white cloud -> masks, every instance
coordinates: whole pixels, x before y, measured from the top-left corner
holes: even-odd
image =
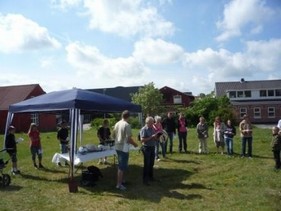
[[[64,10],[69,8],[74,7],[78,5],[83,1],[81,0],[51,0],[51,4],[54,8],[58,8]]]
[[[246,43],[247,49],[246,55],[248,58],[252,66],[254,66],[256,70],[265,72],[276,71],[280,72],[281,62],[281,39],[272,39],[268,41],[250,41]]]
[[[47,29],[43,27],[38,25],[37,23],[18,14],[13,14],[1,15],[0,13],[0,32],[1,36],[0,43],[0,51],[5,53],[14,52],[19,52],[27,50],[33,50],[45,48],[58,48],[62,45],[58,41],[50,36]]]
[[[181,61],[183,54],[184,56],[184,52],[183,48],[178,45],[171,43],[165,41],[161,39],[145,39],[135,43],[133,55],[136,59],[149,64],[168,64],[176,62]]]
[[[217,27],[223,32],[215,39],[218,41],[225,41],[233,37],[241,35],[243,29],[247,27],[250,29],[249,32],[256,33],[261,32],[263,23],[273,15],[274,11],[265,5],[265,0],[234,0],[229,3],[225,5],[224,11],[224,15],[223,20],[217,22]]]
[[[184,66],[187,72],[193,72],[193,84],[195,85],[199,82],[204,82],[199,86],[203,86],[204,83],[213,84],[217,81],[225,81],[233,79],[238,79],[242,77],[248,78],[262,74],[267,77],[281,77],[280,73],[281,59],[281,39],[274,39],[267,41],[251,41],[246,43],[246,50],[243,52],[235,53],[222,49],[216,51],[212,49],[198,50],[197,52],[187,53],[184,62]]]
[[[90,17],[90,29],[98,29],[105,32],[118,34],[120,36],[129,36],[140,35],[148,37],[165,36],[174,34],[174,28],[173,23],[165,20],[158,12],[157,8],[152,6],[144,5],[144,0],[121,0],[117,1],[105,0],[101,1],[97,0],[84,0],[84,6],[88,11],[87,13]]]
[[[75,67],[80,75],[87,75],[96,79],[106,79],[111,80],[109,79],[119,80],[135,78],[140,77],[146,71],[143,65],[137,61],[134,57],[121,58],[123,57],[115,58],[110,58],[103,55],[96,47],[92,46],[87,46],[80,43],[73,43],[66,46],[67,55],[67,59],[70,64]]]

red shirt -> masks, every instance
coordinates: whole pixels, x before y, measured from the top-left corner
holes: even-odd
[[[40,147],[41,143],[40,145],[40,135],[39,131],[31,131],[28,135],[30,139],[30,147],[34,146],[35,147]]]

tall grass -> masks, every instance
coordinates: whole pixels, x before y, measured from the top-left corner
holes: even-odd
[[[84,167],[94,165],[100,168],[104,177],[100,179],[94,187],[79,187],[78,193],[69,193],[68,184],[68,168],[57,166],[51,162],[53,154],[59,151],[59,146],[56,137],[56,133],[41,133],[44,154],[43,161],[46,170],[37,170],[33,168],[31,157],[28,146],[28,137],[24,134],[16,134],[17,137],[22,137],[26,140],[18,145],[18,164],[22,174],[13,176],[10,187],[0,188],[0,210],[122,210],[252,210],[281,210],[281,171],[273,171],[274,163],[270,145],[272,132],[268,129],[262,129],[254,128],[253,159],[239,157],[240,149],[240,137],[235,137],[234,146],[235,156],[231,157],[214,153],[216,149],[212,140],[208,141],[210,154],[206,155],[197,155],[198,143],[195,133],[195,129],[190,129],[188,136],[188,154],[181,154],[177,152],[178,141],[176,137],[174,144],[174,154],[167,154],[167,158],[155,163],[154,173],[158,181],[149,186],[142,186],[142,156],[137,150],[130,153],[129,170],[126,174],[127,186],[128,190],[122,192],[115,189],[116,179],[116,166],[113,157],[108,158],[112,165],[98,165],[96,160],[84,163]],[[90,143],[98,144],[95,128],[84,132],[82,144],[78,140],[78,145]],[[74,176],[78,183],[81,178],[81,168]],[[7,174],[10,170],[11,162],[4,170]],[[7,155],[3,153],[4,158],[8,159]]]

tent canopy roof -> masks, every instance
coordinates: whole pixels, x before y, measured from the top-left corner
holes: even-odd
[[[82,111],[112,112],[121,112],[125,110],[132,112],[141,113],[141,106],[113,97],[93,92],[75,88],[75,89],[51,92],[47,94],[42,95],[26,100],[20,102],[9,106],[9,112],[14,113],[39,112],[49,112],[67,110],[76,108]]]

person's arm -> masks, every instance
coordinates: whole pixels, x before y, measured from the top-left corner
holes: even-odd
[[[128,143],[134,146],[135,147],[139,146],[138,145],[133,139],[131,135],[129,138],[128,136]]]

